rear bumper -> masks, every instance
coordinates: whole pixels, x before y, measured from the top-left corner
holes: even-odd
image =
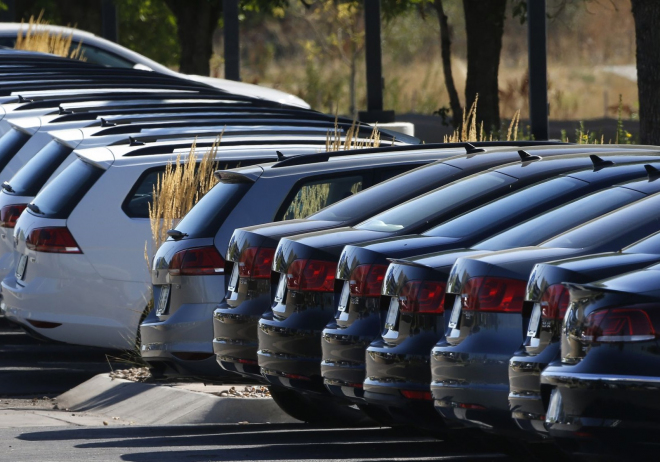
[[[327,393],[322,380],[320,367],[321,359],[321,331],[332,316],[331,310],[311,309],[299,313],[295,313],[284,319],[279,320],[274,318],[272,312],[265,315],[260,319],[258,326],[258,335],[259,349],[257,353],[258,363],[264,376],[273,384],[301,390]]]
[[[347,393],[351,396],[362,396],[362,384],[365,379],[365,353],[370,343],[379,337],[381,332],[380,317],[378,313],[373,313],[355,321],[346,328],[339,328],[335,323],[323,330],[321,341],[322,353],[321,374],[327,387],[338,390],[342,393]]]
[[[464,425],[478,427],[484,430],[506,433],[521,431],[511,418],[508,399],[509,393],[509,386],[507,365],[510,355],[500,354],[493,352],[487,353],[471,351],[461,351],[453,347],[436,346],[431,353],[431,368],[432,374],[431,389],[436,408],[445,419],[459,421]]]
[[[3,300],[7,319],[18,324],[27,326],[37,334],[51,340],[72,344],[117,349],[134,349],[139,320],[147,305],[149,297],[148,285],[144,283],[109,280],[98,278],[85,280],[71,279],[35,278],[26,286],[18,285],[13,275],[9,275],[2,282]],[[56,327],[42,328],[34,325],[30,321],[60,324]]]
[[[660,428],[660,377],[588,373],[570,371],[571,367],[550,367],[542,374],[542,382],[548,385],[560,395],[561,399],[554,411],[548,410],[546,427],[552,437],[583,440],[595,437],[601,440],[610,441],[616,440],[639,443],[655,442]]]
[[[532,356],[523,352],[511,358],[509,362],[509,404],[511,411],[511,416],[521,429],[543,436],[547,436],[547,431],[545,427],[545,416],[550,394],[548,386],[541,386],[541,374],[548,364],[560,356],[560,343],[556,342],[548,345],[540,354]]]
[[[158,367],[159,364],[172,363],[171,372],[168,368],[167,375],[177,376],[201,376],[211,378],[220,378],[229,374],[218,365],[212,347],[212,314],[215,304],[186,304],[180,306],[173,314],[161,320],[152,310],[140,326],[141,338],[141,355],[145,361]]]
[[[224,302],[216,306],[212,314],[213,334],[212,346],[218,362],[227,370],[244,370],[249,373],[260,375],[257,359],[258,341],[258,324],[262,314],[269,309],[269,297],[261,297],[253,300],[244,300],[237,307],[232,307]]]

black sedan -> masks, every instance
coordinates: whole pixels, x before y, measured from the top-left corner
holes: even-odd
[[[530,143],[523,143],[514,149],[501,147],[501,143],[475,143],[477,146],[461,144],[457,145],[418,146],[406,149],[423,150],[462,151],[466,153],[443,161],[439,161],[398,176],[347,198],[304,219],[290,220],[237,229],[231,238],[227,252],[225,273],[230,275],[234,265],[249,261],[246,253],[272,255],[281,238],[304,233],[355,225],[374,215],[443,185],[495,166],[517,161],[528,155],[548,157],[568,152],[594,153],[599,151],[593,146],[576,146],[552,145],[536,147],[527,146],[522,155],[517,149]],[[239,276],[237,287],[253,287],[244,296],[238,291],[228,290],[226,298],[218,306],[214,313],[214,339],[213,346],[217,360],[224,369],[252,377],[261,378],[260,370],[257,364],[257,324],[263,313],[270,309],[279,277],[279,273],[272,274],[268,271],[258,278]],[[250,268],[244,268],[243,274],[249,272]]]
[[[660,202],[660,194],[655,194],[612,212],[546,241],[537,247],[527,247],[494,253],[490,255],[459,259],[452,268],[447,285],[446,305],[452,309],[445,338],[433,350],[433,394],[437,408],[445,418],[458,420],[465,424],[502,432],[520,430],[511,418],[509,403],[508,362],[524,338],[522,308],[527,279],[535,264],[563,258],[616,250],[660,230],[660,217],[656,212]]]
[[[629,164],[595,170],[591,168],[567,174],[532,185],[463,214],[420,235],[409,235],[362,244],[345,246],[339,259],[336,279],[344,282],[335,319],[326,326],[322,334],[322,356],[321,371],[326,387],[335,394],[344,398],[361,398],[365,374],[365,348],[382,334],[391,297],[381,297],[381,285],[391,257],[397,259],[444,250],[468,247],[530,217],[544,212],[552,208],[616,183],[646,176],[649,165]],[[430,345],[417,345],[414,350],[426,355],[439,338],[434,337]],[[430,370],[422,369],[427,378],[417,377],[426,389],[430,380]],[[419,316],[443,314],[438,305],[431,312],[419,313]],[[422,287],[410,286],[410,296],[418,294]],[[417,310],[419,306],[415,305],[406,308]],[[444,297],[444,291],[437,296]]]
[[[578,283],[582,284],[644,268],[649,265],[660,262],[660,232],[618,251],[574,258],[536,265],[529,279],[523,304],[523,313],[532,313],[524,343],[509,361],[509,377],[510,389],[509,400],[512,416],[521,428],[537,433],[546,434],[544,423],[546,410],[549,398],[549,387],[541,389],[540,380],[541,371],[550,363],[560,359],[560,345],[561,327],[569,302],[569,291],[561,282]]]
[[[340,253],[344,246],[386,237],[392,237],[421,232],[473,208],[532,184],[565,172],[592,165],[592,160],[583,154],[546,159],[531,159],[511,165],[496,168],[456,181],[374,216],[368,220],[353,227],[314,232],[282,239],[277,247],[273,263],[273,270],[281,274],[271,311],[264,314],[259,322],[258,336],[259,340],[258,362],[262,373],[270,383],[309,392],[325,392],[320,370],[321,354],[321,331],[333,318],[343,284],[334,280]],[[629,161],[638,156],[611,152],[596,160],[598,164]]]
[[[573,448],[583,452],[627,458],[643,458],[649,460],[657,458],[657,435],[660,428],[660,375],[660,350],[658,346],[658,333],[660,329],[660,264],[644,269],[585,285],[567,284],[570,295],[570,305],[565,316],[561,340],[561,358],[551,363],[542,374],[542,384],[551,388],[551,395],[545,421],[551,435],[563,443],[574,442]]]

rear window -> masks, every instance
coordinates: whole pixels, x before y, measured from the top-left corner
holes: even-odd
[[[379,211],[392,207],[410,198],[426,192],[461,172],[458,168],[442,163],[437,163],[416,169],[404,175],[398,176],[371,187],[356,195],[329,206],[319,212],[308,217],[311,220],[359,222]]]
[[[362,175],[356,175],[348,177],[339,177],[328,179],[304,182],[296,187],[283,208],[283,214],[281,211],[276,217],[276,221],[294,219],[305,218],[325,207],[338,201],[353,195],[362,190],[364,179]]]
[[[213,237],[234,208],[254,183],[250,182],[231,182],[224,180],[217,184],[205,195],[201,199],[184,217],[176,226],[177,230],[187,234],[190,238]]]
[[[6,167],[7,165],[16,154],[25,144],[30,139],[30,135],[14,128],[12,128],[1,137],[0,138],[0,171]]]
[[[104,172],[104,170],[85,162],[80,159],[77,159],[65,169],[35,197],[32,203],[37,207],[39,212],[37,214],[33,209],[29,211],[41,217],[66,219],[84,196],[101,176]]]
[[[595,220],[573,229],[541,244],[542,247],[572,248],[590,248],[607,245],[610,250],[618,249],[630,243],[640,239],[660,229],[660,217],[657,212],[660,205],[660,195],[656,195],[609,213]]]
[[[562,177],[528,187],[464,214],[424,233],[424,235],[458,238],[466,237],[497,226],[505,223],[509,220],[513,221],[517,217],[528,218],[535,215],[536,208],[559,197],[574,193],[575,189],[589,185],[586,182],[568,177]]]
[[[14,192],[10,194],[24,196],[35,196],[50,177],[68,156],[72,152],[72,148],[64,145],[52,139],[12,177],[8,182]]]
[[[619,187],[598,192],[554,209],[473,246],[473,248],[481,250],[499,250],[525,246],[536,245],[566,230],[637,200],[646,197],[641,192]]]
[[[489,172],[459,181],[430,192],[393,208],[375,216],[363,223],[359,224],[356,228],[375,231],[392,232],[400,231],[415,225],[431,220],[445,211],[454,209],[461,204],[511,183],[516,182],[515,178],[496,172]]]

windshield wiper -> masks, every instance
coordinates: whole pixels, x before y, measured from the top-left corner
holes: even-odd
[[[175,229],[171,229],[166,232],[168,236],[173,238],[175,240],[179,240],[189,235],[187,234]]]
[[[31,203],[27,205],[27,208],[35,213],[39,214],[43,214],[43,213],[36,204],[32,203]]]

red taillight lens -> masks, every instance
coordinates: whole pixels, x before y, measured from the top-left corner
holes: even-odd
[[[432,400],[432,396],[431,392],[427,391],[404,390],[401,390],[401,394],[406,398],[410,399],[425,400]]]
[[[187,249],[180,251],[175,254],[170,262],[168,271],[170,275],[179,276],[212,275],[224,273],[224,269],[225,263],[215,246],[202,247]]]
[[[38,252],[53,253],[58,253],[81,254],[82,252],[69,230],[65,227],[48,227],[46,228],[36,228],[31,230],[26,240],[26,244],[27,248]]]
[[[543,319],[559,320],[563,319],[570,301],[570,297],[568,289],[559,283],[548,287],[543,294],[540,301],[541,311],[541,315]]]
[[[493,312],[521,312],[523,303],[524,293],[526,286],[526,281],[505,278],[483,277],[475,277],[468,280],[464,286],[461,293],[463,310],[469,310]]]
[[[335,275],[337,263],[328,261],[299,259],[292,262],[288,269],[287,276],[287,288],[296,291],[313,291],[330,292],[334,291],[334,287]]]
[[[0,227],[9,228],[14,228],[17,220],[23,211],[27,206],[27,204],[15,204],[5,206],[0,209]]]
[[[434,281],[409,281],[401,290],[399,296],[399,308],[401,312],[414,312],[432,314],[440,314],[444,313],[444,299],[446,283]]]
[[[582,340],[588,342],[630,342],[652,340],[656,338],[656,334],[647,312],[641,309],[623,308],[612,308],[593,311],[587,316],[583,327]]]
[[[271,268],[273,261],[275,250],[274,248],[251,247],[243,251],[239,259],[239,276],[242,277],[257,279],[266,279],[271,277]]]
[[[369,264],[364,264],[356,267],[351,274],[349,282],[350,292],[352,296],[371,297],[377,297],[381,295],[381,289],[383,280],[387,269],[387,265]]]

